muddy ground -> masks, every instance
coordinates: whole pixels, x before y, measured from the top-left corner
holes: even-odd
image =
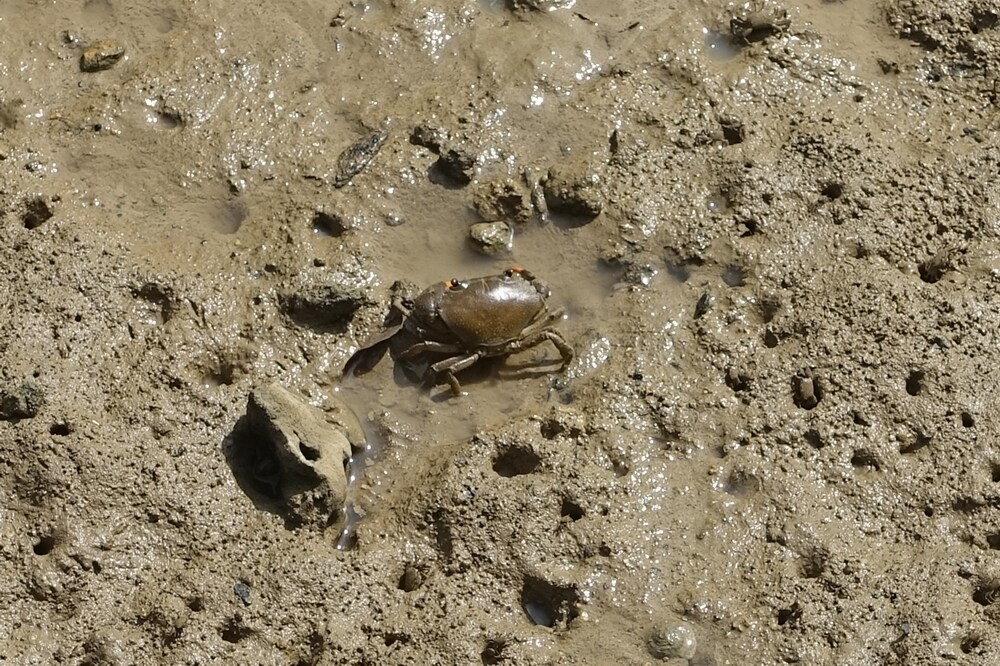
[[[1000,304],[1000,33],[996,4],[982,0],[829,1],[735,5],[712,1],[492,0],[252,3],[11,0],[0,5],[0,526],[0,662],[15,664],[685,664],[988,664],[1000,662],[1000,449],[997,443]],[[340,379],[344,361],[381,328],[397,279],[424,286],[449,278],[496,274],[517,263],[549,283],[551,306],[567,308],[557,327],[577,353],[566,370],[549,372],[559,355],[549,343],[462,375],[464,397],[419,387],[387,359],[365,376]],[[239,458],[260,435],[245,415],[250,391],[276,383],[313,410],[309,428],[338,433],[337,405],[350,405],[365,431],[355,444],[345,511],[331,475],[326,513],[299,510],[271,459]],[[514,230],[511,247],[483,256],[469,239],[470,224],[499,220]]]

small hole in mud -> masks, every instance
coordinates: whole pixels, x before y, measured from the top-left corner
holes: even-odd
[[[773,331],[770,330],[766,331],[763,339],[764,343],[767,348],[775,348],[779,343],[779,339]]]
[[[777,616],[777,622],[779,626],[784,626],[790,624],[794,624],[802,615],[802,609],[796,601],[788,608],[779,610]]]
[[[320,451],[304,442],[300,442],[299,449],[305,459],[314,462],[320,459]]]
[[[802,567],[802,575],[806,578],[816,578],[820,576],[825,568],[829,556],[825,553],[818,550],[811,553],[804,561]]]
[[[527,448],[513,447],[503,452],[494,462],[493,469],[499,476],[507,478],[531,473],[536,471],[540,465],[541,459],[537,454]]]
[[[397,632],[389,632],[384,635],[384,643],[386,646],[390,646],[398,642],[404,644],[410,643],[410,638],[408,635]]]
[[[37,197],[28,201],[25,206],[25,211],[22,216],[22,221],[26,229],[35,229],[53,217],[53,213],[47,202],[42,197]]]
[[[917,268],[921,280],[929,284],[938,283],[941,279],[950,268],[950,264],[946,257],[935,255],[935,256],[919,264]]]
[[[920,395],[925,390],[925,372],[918,370],[913,370],[910,373],[906,381],[906,390],[909,395],[914,396]]]
[[[251,629],[243,624],[242,620],[238,615],[227,620],[220,633],[221,638],[228,643],[237,643],[249,636],[253,633]]]
[[[192,597],[186,601],[186,605],[188,609],[194,612],[199,612],[205,609],[203,598],[199,597]]]
[[[50,554],[56,545],[56,541],[54,537],[50,535],[47,535],[40,538],[33,546],[33,552],[37,555],[42,556]]]
[[[558,625],[565,625],[579,614],[577,606],[579,602],[579,595],[574,588],[566,586],[558,586],[541,579],[530,576],[525,579],[521,595],[521,605],[529,619],[536,625],[551,627]]]
[[[990,578],[981,581],[976,587],[973,593],[973,600],[977,603],[983,606],[990,606],[1000,598],[1000,580]]]
[[[1000,550],[1000,533],[995,533],[993,534],[987,535],[986,539],[990,549],[996,550]]]
[[[878,472],[880,469],[880,465],[873,453],[865,449],[856,450],[851,459],[851,463],[854,468],[863,471]]]
[[[995,463],[991,463],[991,478],[993,482],[1000,482],[1000,463],[993,462]]]
[[[838,182],[828,182],[822,186],[821,191],[822,195],[829,200],[834,200],[840,198],[843,194],[843,185]]]
[[[923,511],[924,515],[927,517],[933,517],[934,513],[935,513],[933,508],[931,507],[925,507]]]
[[[739,119],[730,117],[720,118],[720,127],[724,138],[728,145],[737,145],[744,141],[746,134],[746,130],[744,125]]]
[[[502,663],[503,659],[503,652],[506,645],[505,641],[491,639],[487,641],[486,645],[481,653],[481,660],[483,665],[493,665]]]
[[[71,432],[71,428],[67,423],[63,422],[58,422],[51,425],[49,431],[50,434],[56,436],[68,436]]]
[[[541,423],[540,431],[543,437],[550,440],[553,439],[561,434],[566,430],[564,426],[555,419],[549,419]]]
[[[598,554],[602,557],[609,557],[612,552],[610,547],[606,545],[601,545],[598,550]]]
[[[613,471],[617,477],[621,477],[625,476],[630,472],[630,468],[624,454],[619,451],[610,451],[608,457]]]
[[[964,654],[969,654],[975,651],[980,645],[981,639],[978,635],[972,634],[964,637],[959,647]]]
[[[730,287],[740,287],[745,284],[746,276],[746,270],[740,266],[730,265],[723,270],[722,277],[724,283]]]
[[[563,499],[560,514],[561,517],[568,517],[571,521],[576,521],[584,517],[585,513],[584,509],[578,504],[568,499]]]
[[[811,429],[804,434],[804,439],[808,442],[810,446],[816,449],[822,449],[825,445],[819,430]]]
[[[970,428],[974,426],[975,422],[972,414],[967,412],[963,412],[961,416],[962,424],[964,428]]]
[[[922,433],[916,433],[912,441],[901,444],[899,450],[901,454],[911,454],[915,453],[929,445],[932,438]]]
[[[312,219],[312,228],[315,233],[319,235],[338,238],[344,235],[348,229],[340,218],[324,212],[317,212]]]

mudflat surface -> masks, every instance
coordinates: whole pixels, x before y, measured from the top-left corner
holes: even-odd
[[[821,1],[753,3],[568,0],[231,3],[9,0],[0,11],[0,652],[11,664],[644,664],[987,664],[1000,662],[1000,447],[997,440],[1000,363],[999,29],[996,5],[976,0]],[[550,343],[462,374],[464,397],[419,387],[387,358],[368,375],[340,379],[345,360],[381,329],[398,279],[419,285],[499,273],[517,263],[546,281],[575,359],[560,373],[535,364],[559,359]],[[245,415],[251,390],[276,383],[335,427],[336,406],[347,403],[361,420],[368,443],[355,447],[346,509],[325,521],[291,519],[276,487],[250,480],[231,452],[249,438]],[[499,220],[514,229],[510,249],[484,257],[470,243],[470,225]]]

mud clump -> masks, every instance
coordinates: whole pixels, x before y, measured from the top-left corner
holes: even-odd
[[[545,202],[549,211],[578,219],[580,224],[585,224],[602,213],[604,206],[604,197],[600,189],[600,177],[595,171],[577,168],[552,167],[543,183]]]
[[[0,420],[26,419],[35,417],[43,406],[45,401],[43,391],[33,383],[27,382],[16,387],[0,389]]]

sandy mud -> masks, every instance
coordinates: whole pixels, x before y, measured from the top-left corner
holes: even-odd
[[[1000,29],[996,4],[979,0],[820,0],[752,3],[573,0],[405,0],[261,3],[7,0],[0,7],[0,658],[6,664],[647,664],[988,664],[1000,662],[1000,446],[997,442],[1000,308]],[[382,329],[394,294],[447,279],[494,275],[515,264],[527,268],[551,287],[550,307],[567,309],[556,328],[576,352],[564,371],[550,371],[560,355],[551,342],[461,372],[463,397],[421,387],[389,357],[364,376],[340,378],[344,362]]]

